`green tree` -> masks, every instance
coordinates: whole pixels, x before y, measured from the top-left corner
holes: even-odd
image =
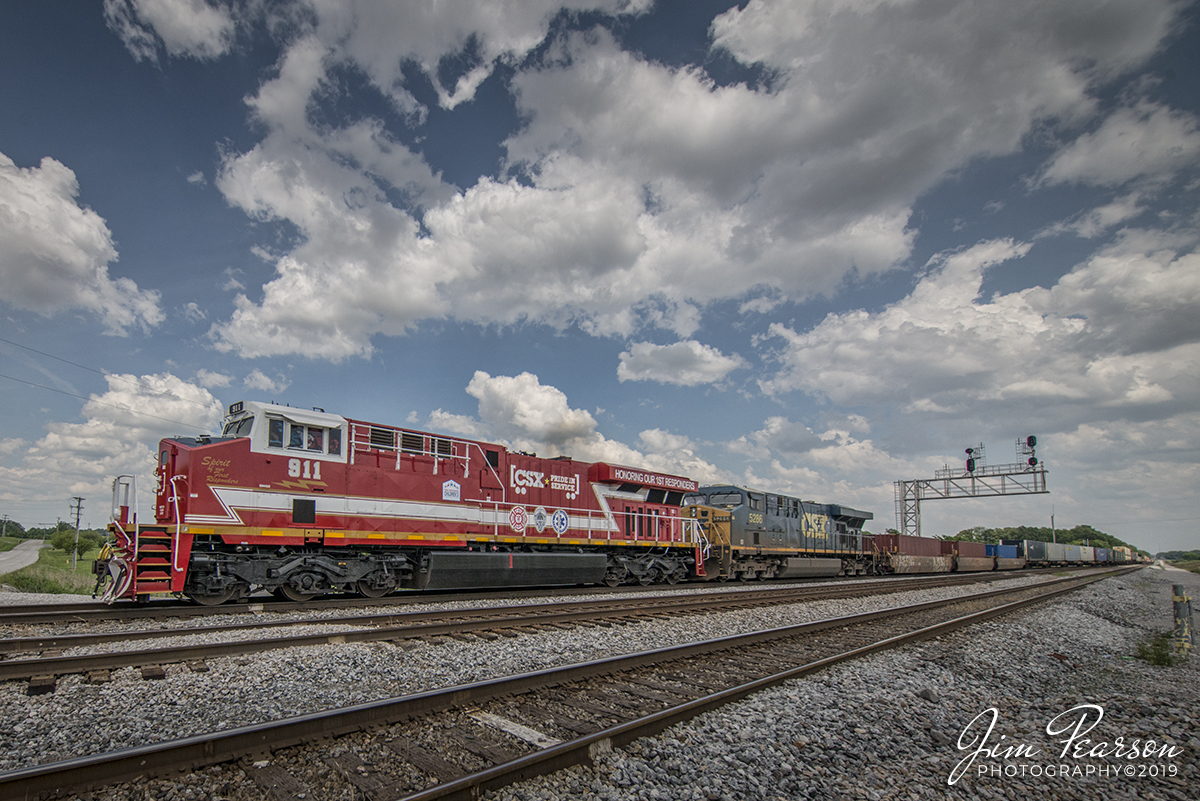
[[[986,528],[981,526],[976,526],[971,528],[962,530],[958,534],[951,538],[962,541],[979,542],[990,544],[997,544],[1000,539],[1000,534],[998,530]]]
[[[49,539],[52,547],[70,553],[74,550],[77,556],[81,556],[89,551],[98,549],[103,539],[103,535],[98,532],[90,530],[79,530],[77,546],[75,540],[75,532],[73,528],[66,528],[54,532]]]
[[[50,527],[32,527],[26,530],[26,537],[46,540],[50,540],[54,534],[64,531],[71,531],[73,537],[73,526],[65,521],[59,521],[56,526]]]

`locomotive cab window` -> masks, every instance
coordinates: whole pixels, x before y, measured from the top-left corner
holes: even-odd
[[[741,492],[729,492],[725,493],[715,493],[709,496],[708,501],[709,505],[730,509],[734,508],[743,504],[744,500]]]
[[[239,420],[229,422],[225,427],[221,436],[238,438],[249,436],[254,421],[254,417],[247,417]]]
[[[273,447],[282,448],[285,428],[285,420],[272,417],[268,419],[268,446]]]
[[[271,448],[306,451],[316,454],[326,454],[340,456],[342,452],[342,427],[328,428],[320,426],[308,426],[275,417],[267,417],[267,445]]]

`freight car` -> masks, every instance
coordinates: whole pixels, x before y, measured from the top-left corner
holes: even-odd
[[[541,458],[493,444],[354,420],[332,414],[254,402],[233,403],[220,436],[164,439],[160,442],[152,515],[139,515],[136,476],[121,476],[115,481],[111,555],[95,565],[106,598],[146,599],[152,593],[180,593],[202,604],[218,604],[263,589],[296,601],[332,592],[350,592],[374,598],[399,589],[446,589],[467,587],[675,582],[708,576],[710,547],[699,519],[681,514],[682,498],[699,487],[689,478],[608,463],[588,463],[566,458]]]

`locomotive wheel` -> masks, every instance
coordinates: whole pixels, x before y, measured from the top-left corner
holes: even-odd
[[[670,585],[674,585],[678,583],[681,579],[682,575],[680,571],[672,571],[667,574],[665,578],[666,582]]]
[[[223,592],[215,594],[185,593],[190,599],[202,605],[209,606],[214,606],[222,604],[228,601],[237,593],[237,587],[233,587]]]
[[[376,588],[369,580],[364,579],[357,582],[356,587],[359,594],[367,598],[379,598],[385,596],[395,588],[389,587]]]
[[[287,584],[283,584],[274,593],[280,598],[292,601],[301,602],[312,600],[325,594],[321,592],[305,592]]]

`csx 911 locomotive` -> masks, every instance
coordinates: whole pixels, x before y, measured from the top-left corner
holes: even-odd
[[[740,579],[864,572],[862,525],[872,514],[734,487],[700,487],[693,479],[621,465],[539,457],[487,443],[348,419],[338,415],[255,402],[230,405],[221,436],[164,439],[159,444],[153,514],[140,513],[135,475],[115,479],[111,547],[95,567],[103,599],[146,599],[153,593],[180,593],[202,604],[219,604],[262,589],[296,601],[335,592],[377,597],[397,590],[585,584],[674,583],[683,580]]]

